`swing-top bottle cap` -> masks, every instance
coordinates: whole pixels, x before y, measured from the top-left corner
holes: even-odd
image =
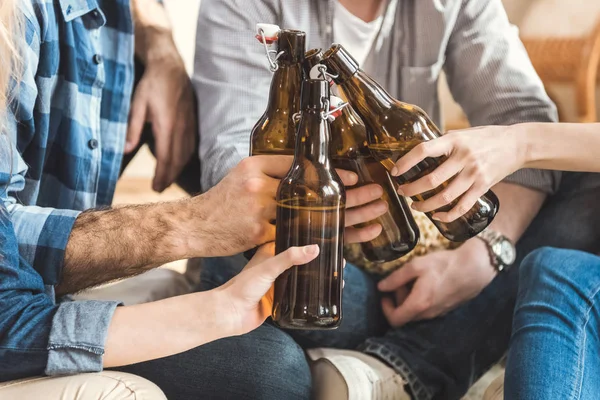
[[[340,98],[336,96],[332,95],[330,97],[330,111],[336,110],[337,109],[344,104],[344,101]],[[333,116],[331,117],[336,118],[336,119],[342,115],[342,109],[340,109],[330,115]]]
[[[281,29],[278,25],[261,23],[256,23],[256,37],[262,44],[263,40],[263,36],[267,44],[272,44],[278,40],[278,35]]]

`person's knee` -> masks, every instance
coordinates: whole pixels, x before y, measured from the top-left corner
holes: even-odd
[[[104,400],[124,400],[128,399],[135,400],[166,400],[167,398],[159,387],[152,382],[139,376],[131,374],[119,372],[106,371],[100,374],[95,375],[91,382],[87,382],[86,385],[96,385],[100,388],[102,384],[106,388],[112,388],[105,396],[97,398]]]
[[[579,280],[586,280],[588,271],[593,267],[598,264],[598,258],[590,254],[575,250],[553,248],[549,247],[544,247],[534,251],[524,259],[520,269],[520,286],[528,288],[535,288],[552,281],[552,282],[563,281],[567,278],[571,282]]]
[[[272,399],[276,398],[297,399],[310,399],[312,384],[310,369],[304,350],[285,333],[273,327],[273,331],[278,331],[282,336],[276,343],[270,342],[271,350],[262,349],[259,353],[255,353],[252,370],[248,378],[248,389],[250,393],[249,398],[258,399]]]
[[[36,378],[20,381],[13,384],[9,383],[0,388],[0,398],[10,398],[37,399],[47,398],[81,400],[88,399],[111,400],[166,400],[167,398],[158,386],[146,379],[132,374],[109,371],[98,373],[92,373],[69,376]]]

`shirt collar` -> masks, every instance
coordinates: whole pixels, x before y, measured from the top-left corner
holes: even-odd
[[[94,10],[99,8],[97,0],[59,0],[65,22],[69,22],[84,15],[89,13]]]

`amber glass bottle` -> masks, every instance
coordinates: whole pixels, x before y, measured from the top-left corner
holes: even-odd
[[[330,133],[329,122],[323,118],[326,102],[329,97],[329,83],[324,80],[305,80],[302,91],[302,114],[298,130],[294,162],[288,174],[280,184],[277,195],[276,252],[280,253],[293,246],[319,245],[320,253],[316,259],[305,265],[294,266],[275,281],[273,321],[282,328],[295,329],[331,329],[339,326],[342,318],[341,302],[343,277],[343,244],[345,208],[345,192],[343,184],[331,164],[329,155]]]
[[[371,153],[390,171],[397,160],[418,144],[441,136],[440,131],[425,113],[418,107],[401,102],[393,98],[376,82],[361,70],[358,64],[341,45],[335,45],[325,53],[322,62],[331,74],[335,76],[335,82],[340,86],[350,102],[364,122],[367,128],[368,142]],[[444,236],[452,241],[462,242],[478,234],[490,224],[499,209],[499,201],[493,192],[489,192],[479,199],[475,206],[462,217],[450,223],[443,223],[432,219],[432,221]],[[412,182],[430,173],[445,161],[445,156],[436,158],[428,158],[406,173],[396,179],[399,184]],[[450,183],[446,182],[434,190],[415,197],[417,201],[427,199],[440,192]],[[437,211],[449,211],[456,202],[442,208]],[[427,213],[430,219],[433,213]]]
[[[295,129],[293,117],[300,109],[300,94],[303,76],[302,63],[304,59],[306,35],[304,32],[292,30],[281,30],[278,35],[277,43],[278,53],[283,52],[277,61],[278,68],[273,77],[266,111],[253,128],[250,143],[250,155],[294,155]]]
[[[373,221],[356,226],[360,228],[375,223],[382,225],[382,233],[374,240],[360,244],[363,256],[372,263],[382,263],[396,260],[412,251],[418,242],[420,235],[419,229],[405,200],[397,194],[396,187],[389,174],[383,166],[371,155],[367,143],[366,128],[362,121],[351,106],[346,106],[331,124],[332,142],[330,148],[331,161],[334,167],[355,172],[358,176],[357,187],[375,183],[379,184],[384,190],[382,198],[388,205],[388,212]],[[322,52],[318,50],[311,50],[305,55],[304,70],[305,76],[309,76],[311,71],[322,59]],[[338,93],[342,98],[344,93]],[[332,103],[332,107],[338,106]]]

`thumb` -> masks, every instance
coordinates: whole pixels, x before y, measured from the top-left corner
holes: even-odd
[[[317,245],[312,245],[303,247],[292,247],[285,251],[258,264],[251,265],[245,268],[243,272],[237,277],[234,284],[235,288],[231,288],[236,295],[241,295],[244,299],[252,301],[259,301],[269,290],[276,279],[284,272],[293,266],[305,264],[315,259],[319,253],[319,249]]]
[[[273,281],[279,277],[283,272],[296,265],[303,265],[315,259],[318,255],[320,250],[317,244],[303,247],[293,247],[263,262],[255,267],[253,273],[260,275],[264,278]]]
[[[143,92],[138,89],[135,94],[130,113],[130,117],[125,146],[125,154],[129,154],[138,146],[146,120],[147,112],[147,104],[145,100]]]

